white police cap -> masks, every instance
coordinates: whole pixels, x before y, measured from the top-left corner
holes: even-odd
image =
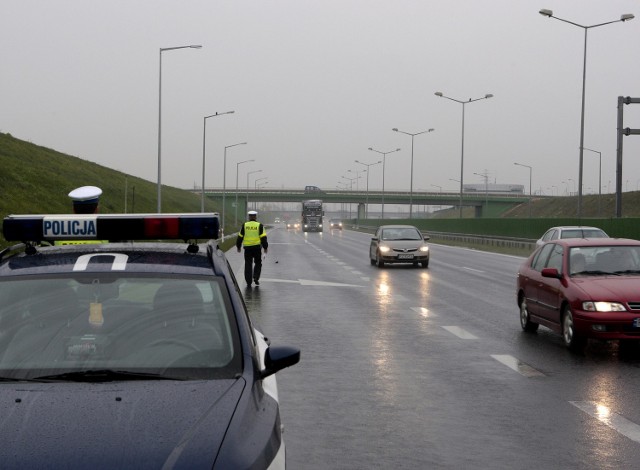
[[[102,190],[95,186],[84,186],[75,189],[71,191],[68,195],[73,201],[74,204],[86,204],[97,203],[101,194],[102,194]]]
[[[252,211],[248,211],[248,215],[253,215],[257,216],[258,212],[254,210],[250,210]]]

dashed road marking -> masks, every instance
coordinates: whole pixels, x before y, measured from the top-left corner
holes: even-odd
[[[366,287],[366,286],[350,284],[331,282],[312,280],[301,279],[295,280],[280,279],[270,278],[261,278],[261,282],[287,283],[291,283],[306,286],[317,286],[340,287]]]
[[[442,326],[442,328],[443,328],[451,333],[456,336],[462,339],[478,339],[478,337],[459,327],[455,326]]]
[[[484,273],[485,271],[472,268],[467,267],[463,267],[463,269],[474,272],[479,273]]]
[[[515,371],[526,377],[530,377],[545,376],[545,374],[532,367],[525,363],[510,355],[491,355],[491,357]]]
[[[613,429],[628,438],[636,442],[640,443],[640,426],[633,422],[614,412],[608,407],[595,402],[583,401],[570,401],[569,403]]]

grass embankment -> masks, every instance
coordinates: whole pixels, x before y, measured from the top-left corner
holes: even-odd
[[[76,187],[87,185],[99,186],[103,191],[100,203],[100,213],[157,213],[157,184],[77,157],[68,155],[15,138],[9,134],[0,133],[0,186],[2,193],[0,200],[0,218],[13,214],[58,214],[71,212],[71,202],[67,194]],[[162,213],[200,212],[202,197],[189,191],[162,185]],[[211,200],[205,199],[205,211],[214,212],[218,210]],[[0,238],[0,247],[10,244]]]

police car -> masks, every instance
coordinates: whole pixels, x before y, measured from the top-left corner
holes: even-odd
[[[285,458],[275,373],[300,361],[298,348],[273,345],[253,326],[229,264],[215,242],[219,224],[217,214],[165,214],[143,215],[8,216],[3,223],[4,239],[21,243],[0,252],[0,460],[2,468],[236,468],[285,468]],[[110,243],[80,243],[108,239]],[[60,241],[77,242],[58,246]]]

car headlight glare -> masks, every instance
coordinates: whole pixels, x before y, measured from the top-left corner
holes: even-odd
[[[391,249],[387,246],[380,246],[379,248],[380,252],[385,253],[389,252],[390,250]]]
[[[623,304],[616,302],[606,302],[600,301],[598,302],[588,301],[582,303],[583,310],[591,312],[616,312],[627,311]]]
[[[421,248],[420,246],[420,251],[423,252],[427,252],[429,251],[429,247],[427,246],[422,246]]]

